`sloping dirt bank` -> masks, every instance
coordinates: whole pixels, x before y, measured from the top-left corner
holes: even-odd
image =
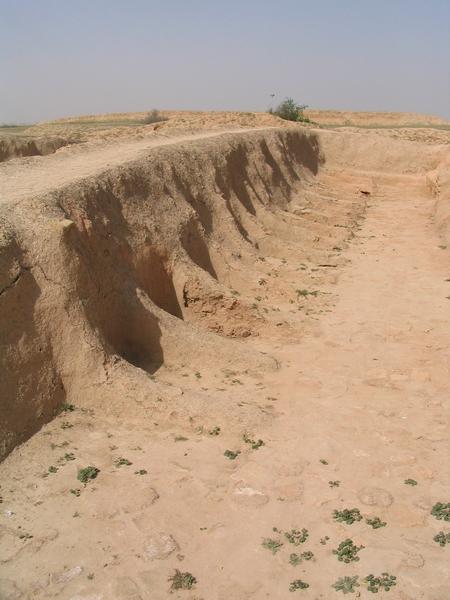
[[[1,466],[1,592],[5,598],[84,600],[167,599],[174,569],[193,573],[198,580],[192,591],[176,591],[172,597],[215,599],[287,598],[292,581],[305,580],[310,587],[297,592],[307,599],[336,596],[331,584],[341,577],[388,571],[399,578],[390,598],[440,600],[450,591],[444,551],[432,538],[444,526],[429,515],[434,502],[450,502],[445,408],[448,404],[448,255],[435,229],[432,173],[442,170],[445,148],[384,140],[378,136],[295,130],[231,133],[139,151],[136,159],[125,147],[129,161],[82,179],[80,172],[91,169],[96,157],[90,154],[84,167],[70,149],[27,165],[29,178],[18,191],[9,166],[2,184],[1,315],[2,398],[5,454],[63,407],[64,411],[8,456]],[[350,535],[361,550],[359,563],[341,563],[331,551]],[[359,507],[365,518],[351,525],[334,520],[332,511]],[[47,176],[76,160],[75,183]],[[76,478],[79,468],[99,467],[98,477],[85,485]],[[298,539],[304,527],[308,538],[296,546],[283,534],[294,529]],[[388,524],[373,531],[364,519],[377,517]],[[273,553],[261,541],[272,537],[280,549]],[[402,483],[412,477],[418,486]],[[26,193],[39,186],[40,195]]]
[[[156,148],[144,157],[71,184],[66,179],[60,188],[30,198],[15,188],[9,204],[6,178],[4,222],[0,260],[2,264],[0,294],[3,333],[1,354],[5,374],[0,383],[4,414],[1,437],[2,457],[50,418],[63,401],[79,403],[88,389],[97,384],[100,398],[113,365],[134,365],[150,375],[162,365],[188,364],[195,370],[213,353],[220,353],[222,364],[231,367],[246,358],[248,366],[274,366],[274,361],[257,353],[249,355],[241,345],[209,335],[209,330],[234,338],[256,335],[267,319],[249,298],[240,298],[232,285],[233,270],[239,282],[256,272],[255,263],[262,262],[267,251],[284,253],[283,242],[298,242],[304,253],[314,246],[314,237],[305,228],[308,210],[295,220],[295,202],[320,180],[319,171],[329,161],[331,168],[357,166],[369,173],[375,169],[407,173],[430,170],[439,158],[434,147],[419,149],[401,143],[388,149],[379,139],[302,131],[297,129],[232,134]],[[53,163],[36,162],[39,179],[46,187]],[[53,159],[58,170],[64,169],[64,156]],[[34,172],[31,164],[27,166],[30,181]],[[324,249],[333,250],[332,240]]]
[[[5,203],[1,257],[2,361],[4,374],[1,384],[3,411],[1,442],[3,456],[51,417],[63,401],[78,403],[89,390],[130,364],[142,368],[138,377],[155,372],[163,362],[167,365],[187,364],[196,369],[213,353],[227,366],[239,363],[246,357],[246,364],[275,368],[274,360],[259,355],[248,356],[239,344],[217,339],[207,329],[235,337],[250,335],[263,318],[244,301],[237,299],[227,284],[228,262],[253,263],[260,254],[257,241],[276,213],[287,208],[295,188],[317,174],[321,157],[315,135],[276,132],[216,139],[155,150],[142,159],[37,197],[24,197],[13,207]],[[199,320],[204,313],[207,326],[197,329],[188,322]]]
[[[44,156],[55,152],[60,148],[73,143],[68,139],[60,137],[29,137],[8,135],[0,138],[0,162],[19,157],[40,156]]]

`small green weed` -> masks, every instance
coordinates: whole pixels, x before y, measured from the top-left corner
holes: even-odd
[[[171,582],[171,591],[179,590],[183,589],[188,590],[192,589],[197,582],[197,580],[191,573],[187,572],[182,572],[175,568],[175,573],[167,580]]]
[[[132,465],[132,462],[125,458],[121,457],[117,459],[116,458],[115,464],[117,468],[119,468],[123,466],[128,466]]]
[[[373,529],[376,529],[384,527],[388,524],[387,523],[382,521],[379,517],[378,517],[371,518],[367,518],[366,520],[366,524],[370,525]]]
[[[227,450],[224,452],[224,456],[230,460],[235,460],[238,456],[240,453],[239,449],[238,451],[235,451]]]
[[[407,485],[414,486],[418,485],[418,482],[416,480],[409,478],[404,481],[404,483]]]
[[[331,586],[337,591],[341,591],[345,594],[357,592],[355,588],[361,586],[358,582],[359,577],[355,576],[351,577],[346,576],[340,578]]]
[[[34,536],[26,532],[20,532],[18,535],[19,539],[26,540],[32,539],[33,537]]]
[[[74,412],[76,407],[72,404],[63,403],[65,404],[61,405],[60,410],[62,412]]]
[[[330,488],[339,487],[340,485],[340,481],[338,480],[334,480],[336,481],[329,481],[329,486]]]
[[[434,535],[433,541],[437,542],[442,547],[444,547],[448,542],[450,545],[450,533],[445,533],[441,530],[435,537]]]
[[[377,593],[381,590],[388,591],[396,585],[396,576],[393,576],[386,572],[381,574],[378,578],[371,574],[363,579],[365,583],[366,581],[368,591],[373,593]]]
[[[79,470],[78,472],[77,479],[81,482],[85,484],[87,484],[90,480],[95,479],[100,471],[101,470],[96,467],[92,466],[87,467]]]
[[[432,507],[431,514],[433,516],[438,520],[450,521],[450,503],[442,503],[438,502]]]
[[[77,459],[73,453],[64,453],[66,454],[58,459],[58,463],[62,463],[72,461]]]
[[[152,124],[166,121],[169,119],[168,118],[159,113],[158,109],[154,109],[147,113],[147,114],[142,121],[145,124]]]
[[[52,465],[52,466],[49,467],[48,470],[49,473],[56,473],[58,470],[58,468]]]
[[[273,553],[271,554],[276,554],[281,548],[283,545],[283,543],[279,541],[275,540],[271,538],[264,538],[262,542],[262,546],[268,550],[269,550]]]
[[[221,430],[222,429],[218,426],[216,426],[209,430],[208,433],[210,436],[217,436],[220,434]]]
[[[333,517],[337,522],[344,522],[350,525],[354,523],[362,520],[362,516],[359,509],[355,508],[350,509],[345,509],[341,511],[334,510]]]
[[[320,544],[325,545],[326,545],[330,538],[328,537],[330,536],[326,536],[320,539]]]
[[[304,289],[300,289],[302,290],[296,290],[296,292],[298,299],[302,297],[312,296],[317,297],[319,293],[317,290],[313,291],[311,291]]]
[[[305,582],[304,583],[301,579],[297,579],[290,583],[289,587],[289,591],[292,592],[302,589],[306,589],[309,588],[309,584]]]
[[[187,439],[186,437],[181,435],[176,435],[174,439],[175,442],[179,442],[188,441],[188,437]]]
[[[300,564],[303,560],[308,561],[313,559],[314,558],[314,554],[312,552],[308,551],[300,554],[300,555],[295,553],[291,553],[289,558],[289,562],[292,566],[296,566]]]
[[[81,490],[79,489],[72,489],[71,488],[70,493],[76,496],[77,497],[79,497],[81,494]]]
[[[308,529],[307,531],[304,527],[301,531],[294,529],[284,534],[289,543],[293,544],[297,546],[305,542],[309,536]]]
[[[347,539],[340,543],[337,549],[331,552],[336,555],[339,561],[346,563],[356,562],[360,560],[357,555],[360,550],[364,548],[364,546],[356,546],[351,539]]]
[[[61,448],[65,447],[69,445],[69,442],[67,441],[65,441],[60,444],[51,443],[50,446],[52,450],[56,449],[57,448]]]
[[[256,441],[252,439],[246,434],[244,434],[243,438],[244,442],[250,445],[252,449],[256,450],[260,448],[261,446],[265,445],[263,440],[259,439]]]
[[[324,465],[328,465],[329,464],[327,460],[323,459],[320,459],[319,462]]]
[[[67,421],[64,421],[61,425],[61,429],[66,429],[74,427],[72,426],[74,425]]]
[[[140,475],[144,475],[148,473],[147,472],[145,469],[141,469],[137,471],[136,470],[134,474]]]

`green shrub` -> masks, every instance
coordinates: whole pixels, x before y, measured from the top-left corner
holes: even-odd
[[[363,581],[368,585],[367,590],[373,593],[377,593],[382,590],[386,591],[390,591],[391,587],[395,586],[397,584],[396,580],[396,576],[390,575],[386,572],[383,572],[380,577],[376,577],[372,574],[366,577]]]
[[[269,550],[273,553],[271,554],[276,554],[281,548],[283,545],[283,543],[279,541],[275,540],[271,538],[264,538],[262,542],[262,546],[268,550]]]
[[[121,457],[119,457],[115,462],[116,467],[128,466],[132,465],[132,462],[125,458]]]
[[[362,519],[362,516],[358,508],[353,508],[351,509],[345,509],[341,511],[334,510],[333,517],[336,521],[346,523],[350,525]]]
[[[372,518],[368,518],[366,519],[366,523],[372,527],[374,529],[376,529],[384,527],[388,524],[387,523],[382,521],[379,517],[376,517]]]
[[[89,466],[79,470],[77,478],[80,481],[85,484],[87,484],[89,480],[94,479],[95,479],[100,471],[99,469],[93,466]]]
[[[171,591],[179,590],[183,589],[188,590],[192,589],[197,582],[197,579],[189,572],[182,572],[175,568],[175,573],[168,579],[171,584]]]
[[[297,122],[311,122],[308,118],[304,116],[303,112],[308,105],[303,105],[297,104],[295,100],[289,97],[280,103],[276,109],[271,112],[282,119]]]
[[[432,539],[436,542],[440,544],[439,545],[443,547],[448,543],[450,543],[450,533],[445,533],[441,531]]]
[[[151,111],[144,117],[143,122],[145,124],[149,124],[161,122],[166,121],[169,119],[160,114],[158,110],[154,109]]]
[[[356,592],[355,587],[359,587],[360,585],[358,582],[359,576],[348,577],[350,576],[346,576],[338,579],[332,586],[336,591],[341,591],[345,594],[352,593]]]
[[[305,582],[304,583],[301,579],[297,579],[290,583],[289,587],[289,591],[292,592],[302,589],[306,589],[309,588],[309,584]]]
[[[364,548],[364,546],[356,546],[351,539],[347,539],[339,544],[338,548],[332,551],[333,554],[337,555],[338,560],[345,563],[351,563],[349,562],[359,561],[359,557],[357,555],[360,550]]]
[[[432,507],[431,514],[434,517],[439,520],[450,521],[450,503],[444,503],[438,502]]]
[[[240,453],[240,451],[239,450],[235,451],[230,450],[226,450],[224,453],[224,456],[230,460],[235,460],[238,456]]]
[[[301,531],[294,529],[284,534],[289,543],[296,545],[296,546],[302,543],[306,542],[309,535],[309,532],[304,527]]]
[[[244,434],[243,438],[244,442],[250,445],[252,449],[256,450],[265,445],[263,440],[262,439],[254,440],[250,438],[247,434]]]

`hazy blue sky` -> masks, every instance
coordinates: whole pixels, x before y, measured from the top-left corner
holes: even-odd
[[[450,0],[163,0],[0,0],[0,122],[29,122],[62,116],[100,112],[146,110],[151,108],[264,110],[269,106],[271,93],[276,93],[278,99],[288,96],[317,108],[416,111],[450,117]]]

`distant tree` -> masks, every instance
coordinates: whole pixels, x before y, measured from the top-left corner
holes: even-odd
[[[289,97],[280,103],[276,109],[270,112],[283,119],[291,121],[300,122],[311,122],[308,118],[304,116],[303,112],[307,107],[307,105],[300,105],[293,99]]]
[[[154,109],[148,113],[147,114],[142,121],[146,124],[150,124],[165,121],[169,119],[160,114],[158,110]]]

